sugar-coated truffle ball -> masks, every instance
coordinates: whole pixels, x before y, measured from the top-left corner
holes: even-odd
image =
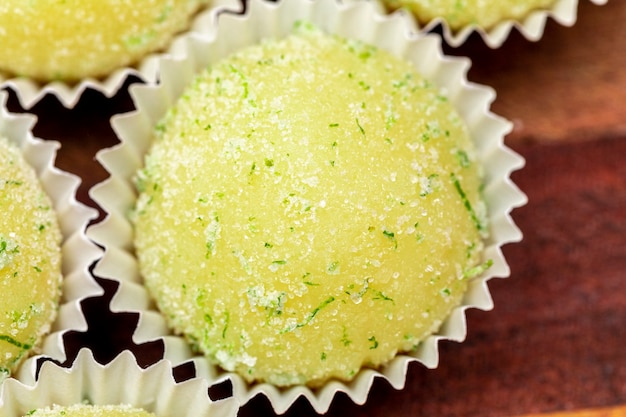
[[[135,408],[127,405],[101,405],[75,404],[77,405],[65,406],[55,405],[47,408],[35,409],[27,414],[28,417],[155,417],[155,414],[139,408]]]
[[[74,81],[89,77],[103,77],[118,68],[134,64],[146,55],[166,47],[176,33],[186,28],[192,15],[210,0],[28,0],[3,0],[0,5],[0,70],[14,76],[22,76],[44,81],[57,80]]]
[[[469,279],[486,267],[481,257],[485,229],[485,207],[479,195],[481,181],[472,143],[463,121],[439,89],[418,74],[412,65],[370,45],[329,35],[305,23],[299,23],[293,35],[240,50],[200,74],[156,127],[154,142],[136,179],[140,194],[133,217],[136,228],[136,250],[145,283],[172,327],[186,337],[193,347],[224,369],[237,372],[249,381],[266,381],[279,386],[299,384],[319,385],[331,378],[350,380],[362,366],[377,366],[390,360],[400,351],[410,351],[437,328],[462,298]]]
[[[453,30],[457,30],[470,25],[474,25],[488,29],[505,20],[521,20],[534,10],[548,9],[555,4],[556,0],[383,0],[383,3],[393,10],[403,7],[413,12],[419,21],[424,24],[436,18],[443,18]]]
[[[55,316],[60,296],[61,274],[61,234],[51,202],[43,190],[32,167],[28,165],[18,148],[0,135],[0,380],[9,375],[19,362],[33,350],[44,334],[48,332]]]

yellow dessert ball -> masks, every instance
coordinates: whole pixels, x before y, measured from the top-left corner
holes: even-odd
[[[44,81],[57,80],[74,81],[89,77],[102,77],[121,67],[132,65],[148,54],[162,49],[168,45],[175,34],[188,26],[191,16],[210,0],[29,0],[3,0],[0,5],[0,70],[14,76],[22,76]]]
[[[201,73],[156,128],[154,143],[136,180],[140,194],[133,217],[136,228],[136,249],[145,283],[172,327],[186,336],[194,348],[228,371],[236,371],[249,381],[266,381],[279,386],[298,384],[318,385],[331,378],[350,380],[362,366],[377,366],[390,360],[400,351],[410,351],[437,328],[462,298],[469,278],[482,270],[482,239],[485,229],[485,207],[479,196],[480,178],[474,149],[462,120],[441,92],[417,73],[412,65],[370,45],[329,35],[300,22],[292,36],[245,48]]]
[[[155,417],[155,414],[139,408],[135,408],[127,405],[101,405],[77,404],[76,405],[66,406],[55,405],[47,408],[35,409],[29,412],[25,417],[114,417]]]
[[[458,30],[469,25],[474,25],[488,29],[505,20],[521,20],[534,10],[549,9],[557,0],[382,0],[391,9],[405,8],[412,11],[419,21],[424,24],[436,18],[443,18],[453,30]]]
[[[60,295],[61,275],[61,234],[50,200],[43,190],[32,167],[28,165],[18,148],[0,135],[0,380],[7,376],[28,353],[32,351],[44,334],[48,332],[55,316]]]

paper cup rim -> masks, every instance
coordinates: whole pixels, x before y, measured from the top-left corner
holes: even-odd
[[[412,21],[401,15],[380,15],[370,3],[341,4],[331,0],[310,1],[304,0],[275,3],[251,0],[244,15],[222,14],[211,37],[188,37],[176,55],[181,59],[165,58],[159,62],[161,81],[158,85],[131,86],[131,95],[138,110],[113,117],[112,124],[121,144],[98,153],[97,158],[110,175],[108,179],[92,188],[91,195],[108,214],[101,223],[89,227],[88,236],[105,248],[105,255],[95,268],[98,275],[120,282],[118,291],[111,301],[111,310],[140,312],[140,320],[134,336],[136,343],[161,337],[165,342],[165,357],[175,362],[193,360],[199,373],[216,382],[228,380],[233,384],[233,395],[243,403],[260,394],[268,398],[276,413],[283,414],[301,396],[305,397],[318,413],[325,413],[337,392],[345,392],[357,405],[365,402],[375,377],[385,378],[396,390],[404,387],[408,363],[417,361],[432,369],[438,364],[438,341],[443,340],[463,341],[466,335],[465,310],[469,308],[491,309],[493,305],[486,282],[493,277],[507,277],[510,272],[500,248],[505,244],[521,240],[522,235],[510,216],[511,209],[526,204],[526,197],[509,178],[510,173],[524,166],[524,159],[504,145],[503,138],[511,129],[511,123],[491,113],[489,107],[496,93],[490,88],[467,82],[466,75],[471,63],[468,59],[442,56],[440,37],[433,35],[416,36]],[[486,243],[485,255],[495,261],[488,274],[472,280],[462,305],[455,309],[437,333],[426,339],[414,353],[398,356],[379,370],[363,368],[352,382],[330,381],[318,390],[302,386],[280,389],[266,383],[249,384],[236,374],[220,371],[203,357],[192,354],[186,342],[180,337],[169,334],[164,319],[155,309],[146,290],[142,285],[132,247],[132,227],[126,217],[137,196],[131,181],[149,146],[151,129],[179,95],[191,75],[207,65],[207,60],[216,60],[245,45],[256,43],[263,37],[287,35],[295,21],[306,19],[328,32],[364,41],[409,59],[423,74],[437,85],[447,90],[449,98],[466,121],[476,141],[477,154],[488,168],[485,177],[485,197],[490,205],[491,237]]]
[[[70,330],[86,330],[87,324],[79,303],[87,297],[100,295],[103,291],[90,274],[89,270],[91,266],[101,255],[102,251],[88,239],[85,233],[88,224],[98,216],[98,211],[83,204],[76,199],[77,190],[81,183],[81,178],[55,167],[55,160],[60,144],[55,141],[41,139],[33,136],[32,128],[36,122],[36,115],[12,113],[6,109],[8,93],[0,90],[0,134],[20,149],[28,164],[33,167],[42,186],[51,201],[57,216],[62,235],[61,249],[62,253],[62,272],[63,278],[61,298],[56,318],[52,325],[51,331],[40,343],[38,350],[56,358],[65,357],[61,334]]]
[[[214,2],[201,11],[195,16],[190,24],[189,29],[174,36],[167,49],[163,51],[153,52],[148,54],[135,64],[121,67],[101,78],[86,77],[74,83],[59,81],[40,82],[31,78],[11,76],[0,71],[0,88],[9,88],[15,92],[22,107],[27,110],[32,108],[47,95],[53,95],[66,108],[70,109],[74,108],[86,90],[94,90],[109,98],[113,97],[124,85],[127,80],[135,78],[140,82],[152,83],[158,79],[158,60],[170,52],[171,44],[193,32],[199,27],[206,27],[211,24],[219,13],[227,10],[236,11],[241,9],[241,4],[236,0],[214,0]]]
[[[208,394],[209,385],[205,379],[197,377],[181,382],[176,382],[172,372],[172,363],[166,360],[162,360],[146,368],[141,368],[130,351],[122,352],[104,366],[95,360],[92,351],[82,348],[70,367],[62,367],[50,361],[44,361],[37,374],[32,372],[33,367],[22,373],[21,378],[7,381],[0,387],[0,416],[5,417],[20,417],[37,408],[46,408],[54,405],[67,406],[83,403],[87,399],[92,405],[127,405],[154,413],[158,417],[198,416],[235,417],[239,408],[235,397],[212,402]]]
[[[538,41],[543,37],[546,25],[549,20],[553,20],[563,26],[570,27],[576,23],[579,0],[556,0],[552,8],[533,10],[521,20],[505,19],[488,29],[475,25],[466,25],[456,30],[452,29],[445,18],[441,17],[436,18],[422,25],[416,23],[417,30],[421,33],[428,33],[440,28],[442,36],[446,43],[453,48],[461,47],[473,33],[477,33],[484,43],[491,49],[498,49],[504,44],[514,30],[518,32],[526,39],[532,42]],[[380,13],[387,13],[381,0],[373,0]],[[391,13],[400,13],[414,18],[412,13],[406,9],[401,8]],[[597,5],[605,5],[609,0],[588,0]],[[349,2],[357,2],[363,0],[343,0]]]

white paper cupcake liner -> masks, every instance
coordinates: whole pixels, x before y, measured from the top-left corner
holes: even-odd
[[[193,378],[177,384],[172,374],[172,367],[169,361],[161,361],[145,369],[139,367],[133,355],[126,350],[105,366],[96,362],[88,349],[82,349],[70,368],[61,367],[49,361],[44,362],[37,377],[30,372],[23,372],[19,380],[7,380],[0,389],[0,417],[21,417],[27,415],[30,410],[50,407],[54,405],[69,406],[82,403],[86,401],[94,405],[127,405],[154,413],[158,417],[236,417],[238,404],[234,398],[213,402],[208,395],[208,384],[204,378]]]
[[[121,286],[111,302],[112,311],[140,311],[140,320],[134,337],[137,344],[160,337],[165,338],[165,357],[177,363],[193,358],[198,373],[215,382],[227,380],[232,382],[234,396],[244,404],[258,394],[268,397],[276,413],[284,413],[298,397],[304,396],[318,413],[325,413],[337,392],[345,392],[355,403],[364,404],[375,377],[385,378],[396,390],[404,387],[408,363],[417,361],[432,369],[438,365],[438,340],[463,341],[466,335],[465,310],[469,308],[491,309],[493,305],[486,283],[492,277],[508,277],[509,268],[501,252],[503,244],[520,240],[523,236],[510,217],[511,209],[526,204],[526,196],[509,180],[510,173],[522,167],[525,161],[503,144],[503,138],[511,129],[511,123],[492,114],[488,109],[496,94],[490,88],[470,83],[465,78],[471,62],[467,59],[442,56],[440,38],[434,35],[416,36],[412,21],[401,14],[380,15],[370,3],[345,5],[332,0],[292,0],[275,3],[250,1],[245,15],[224,14],[220,17],[216,30],[211,37],[187,37],[175,55],[181,59],[161,59],[160,64],[161,83],[157,86],[132,86],[131,93],[138,111],[113,117],[112,125],[120,140],[119,145],[99,153],[97,158],[110,174],[110,178],[94,187],[90,195],[108,214],[103,222],[90,227],[87,235],[105,248],[105,254],[94,271],[100,276],[119,281]],[[472,281],[461,306],[454,310],[438,332],[424,341],[416,352],[400,355],[378,370],[363,368],[351,383],[332,381],[317,389],[300,386],[284,389],[264,383],[247,383],[238,375],[226,372],[210,364],[204,357],[194,356],[183,338],[170,334],[162,316],[156,310],[142,283],[133,249],[133,231],[127,215],[137,199],[133,179],[151,142],[153,128],[177,98],[196,72],[242,47],[257,43],[265,37],[281,38],[290,33],[294,22],[301,19],[308,20],[325,31],[372,44],[405,58],[414,64],[418,71],[442,88],[467,124],[475,141],[479,158],[485,169],[485,197],[490,212],[491,236],[486,242],[485,258],[492,258],[494,263],[486,274]]]
[[[551,19],[564,26],[572,26],[576,23],[579,0],[557,0],[551,9],[533,11],[520,21],[514,20],[504,20],[490,29],[486,29],[473,25],[466,26],[458,30],[452,30],[444,18],[437,18],[420,27],[418,23],[416,26],[419,33],[428,33],[440,26],[443,37],[447,44],[453,47],[458,47],[464,44],[469,37],[476,31],[488,47],[495,49],[501,47],[514,29],[527,39],[531,41],[537,41],[542,38],[547,21]],[[367,1],[372,2],[380,13],[387,13],[385,8],[380,0],[342,0],[347,3]],[[595,5],[605,5],[609,0],[589,0]],[[395,12],[412,16],[411,12],[401,9]]]
[[[129,78],[133,76],[144,82],[154,82],[158,77],[158,58],[169,53],[166,51],[149,54],[136,64],[132,66],[119,68],[103,79],[87,78],[75,83],[68,83],[60,81],[52,81],[45,84],[29,78],[9,76],[0,71],[0,88],[8,87],[15,91],[21,105],[25,109],[30,109],[48,94],[55,96],[67,108],[73,108],[77,103],[85,90],[90,89],[98,91],[106,97],[111,97],[115,95]],[[205,28],[211,25],[217,14],[225,10],[241,10],[241,2],[237,0],[214,0],[208,9],[202,11],[194,18],[189,31],[180,34],[174,39],[195,31],[195,28],[201,27]]]
[[[62,234],[62,271],[63,277],[62,296],[59,311],[50,333],[37,350],[56,358],[64,358],[62,335],[65,331],[72,330],[85,331],[87,326],[79,303],[86,297],[102,294],[102,289],[93,279],[89,271],[90,266],[101,256],[102,250],[93,244],[85,235],[85,230],[90,221],[96,218],[98,214],[95,209],[89,208],[76,200],[76,193],[81,181],[78,177],[63,171],[55,167],[56,152],[60,145],[58,142],[34,138],[31,130],[37,118],[32,115],[9,113],[5,105],[8,95],[5,91],[0,91],[0,136],[4,136],[21,150],[26,160],[35,170],[44,190],[50,198],[58,218]]]

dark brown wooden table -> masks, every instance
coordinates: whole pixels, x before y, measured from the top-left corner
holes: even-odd
[[[329,410],[328,416],[475,416],[492,417],[529,415],[578,416],[626,416],[626,0],[612,0],[603,8],[581,0],[578,23],[570,29],[549,21],[544,38],[535,44],[515,34],[498,50],[489,50],[476,36],[460,49],[445,48],[448,54],[469,56],[473,62],[469,80],[494,87],[499,93],[492,110],[515,122],[515,129],[506,139],[508,145],[526,158],[527,166],[512,177],[529,198],[529,204],[512,214],[525,236],[523,242],[506,246],[504,250],[513,271],[510,278],[490,281],[495,308],[491,313],[471,309],[468,314],[469,335],[464,343],[443,342],[439,368],[430,371],[417,364],[410,366],[405,390],[397,391],[381,380],[375,383],[366,406],[357,406],[340,394]],[[110,100],[89,90],[73,110],[66,110],[50,96],[30,110],[40,118],[34,129],[37,136],[62,142],[57,165],[83,178],[78,199],[93,206],[86,191],[108,175],[94,159],[95,151],[118,143],[108,124],[110,115],[131,110],[133,104],[124,90]],[[122,349],[131,349],[145,366],[157,360],[162,351],[159,342],[135,347],[129,339],[137,317],[132,314],[106,314],[107,303],[117,286],[102,279],[106,296],[82,303],[91,328],[88,332],[69,334],[66,339],[70,356],[82,345],[90,345],[99,361],[107,362]],[[268,401],[257,397],[241,409],[240,416],[273,416]],[[286,416],[315,415],[310,406],[300,399]],[[22,112],[14,94],[10,94],[9,109]],[[176,375],[185,379],[189,367],[179,367]],[[219,387],[212,395],[223,395],[229,387]]]

